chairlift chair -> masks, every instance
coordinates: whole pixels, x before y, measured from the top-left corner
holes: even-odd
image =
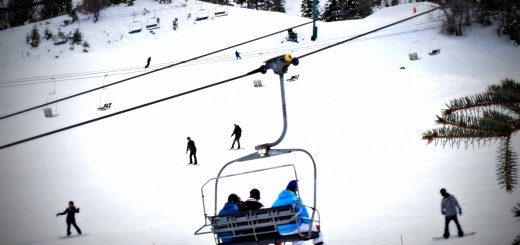
[[[314,169],[314,194],[313,205],[310,209],[309,216],[309,227],[319,224],[320,220],[319,213],[316,207],[316,185],[317,177],[316,164],[311,154],[307,151],[303,149],[273,149],[272,147],[280,143],[283,139],[287,130],[287,117],[285,99],[285,94],[283,74],[286,73],[290,64],[297,65],[299,62],[297,58],[293,59],[291,55],[287,54],[265,61],[265,65],[259,68],[264,75],[270,68],[274,73],[279,75],[282,101],[282,111],[284,127],[280,136],[275,142],[271,143],[262,144],[255,147],[257,151],[253,153],[229,162],[223,166],[216,177],[209,180],[201,187],[205,224],[194,232],[195,235],[199,235],[213,233],[216,245],[247,244],[269,244],[283,242],[291,242],[309,240],[319,236],[319,230],[314,232],[311,228],[307,231],[301,231],[294,235],[284,236],[280,235],[280,230],[279,225],[288,224],[297,224],[298,217],[303,207],[296,204],[285,206],[246,211],[221,216],[217,215],[218,193],[218,184],[221,179],[247,174],[260,172],[287,167],[293,167],[296,180],[297,174],[294,165],[284,165],[244,172],[223,176],[224,169],[230,165],[238,162],[255,161],[296,152],[303,152],[311,159]],[[214,215],[208,215],[206,211],[204,187],[213,180],[215,183]],[[232,242],[223,242],[221,238],[233,238]]]
[[[439,40],[436,38],[432,37],[429,42],[429,50],[428,54],[432,56],[433,55],[441,54],[440,53],[441,49]]]
[[[216,6],[214,10],[214,13],[215,17],[226,16],[228,15],[228,10],[227,6]]]
[[[56,87],[56,83],[54,78],[52,78],[54,81],[54,88],[53,92],[49,93],[47,96],[46,101],[46,105],[43,110],[44,112],[44,116],[48,118],[56,117],[59,116],[57,108],[57,104],[55,101],[57,100]]]
[[[142,31],[143,26],[141,21],[136,21],[135,18],[136,13],[134,11],[133,15],[134,19],[132,20],[134,21],[129,24],[129,34],[132,34],[137,33]]]
[[[420,43],[417,41],[410,43],[409,50],[409,59],[413,61],[415,60],[419,60],[420,58]]]
[[[419,39],[419,36],[417,36],[417,40],[414,41],[410,43],[409,48],[409,59],[413,61],[415,60],[419,60],[420,59],[421,47]]]
[[[97,109],[100,111],[104,111],[110,109],[112,104],[111,100],[111,96],[109,88],[107,87],[104,87],[105,86],[105,78],[109,75],[105,75],[103,79],[103,85],[104,88],[101,90],[99,104]]]
[[[254,87],[258,87],[257,88],[265,86],[261,83],[263,82],[259,79],[254,79],[256,80],[253,80]]]
[[[196,19],[194,20],[198,21],[205,20],[209,18],[209,11],[205,9],[201,9],[203,10],[198,11],[196,15]]]
[[[155,29],[160,28],[160,20],[156,15],[156,11],[155,9],[154,16],[154,17],[147,19],[146,23],[146,27],[148,30],[152,30]]]

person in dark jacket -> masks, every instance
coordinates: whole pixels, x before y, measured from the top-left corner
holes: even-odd
[[[218,215],[225,215],[229,214],[236,213],[239,211],[239,207],[241,206],[241,200],[239,196],[233,193],[228,196],[228,202],[226,202],[223,208],[219,211]],[[218,233],[218,237],[222,240],[222,243],[230,242],[235,240],[235,238],[229,236],[233,236],[233,232],[224,232],[222,233]],[[220,237],[230,237],[228,238],[222,238]]]
[[[443,187],[440,191],[440,193],[443,197],[443,198],[441,202],[441,213],[446,216],[445,217],[445,231],[443,237],[447,239],[450,235],[449,230],[449,223],[453,220],[457,226],[458,232],[459,237],[463,237],[464,233],[458,221],[457,216],[457,209],[458,207],[458,212],[461,216],[462,215],[462,211],[460,205],[459,205],[457,200],[454,196],[449,194]]]
[[[187,137],[188,142],[187,145],[186,154],[190,149],[190,164],[198,165],[197,161],[196,152],[197,150],[194,141],[189,137]],[[192,160],[192,159],[192,155],[194,159],[194,164]]]
[[[239,211],[243,211],[256,210],[261,208],[264,206],[263,204],[259,202],[260,198],[260,191],[257,189],[255,188],[250,191],[250,197],[244,202],[242,204],[239,208]]]
[[[75,207],[73,201],[71,201],[70,200],[69,205],[65,210],[64,212],[60,213],[59,212],[56,216],[67,214],[66,220],[67,226],[67,236],[69,236],[71,235],[71,231],[70,230],[72,224],[75,228],[78,234],[80,235],[82,234],[81,230],[77,225],[75,219],[75,213],[79,213],[80,211],[80,209]]]
[[[236,149],[240,149],[240,140],[242,132],[242,131],[239,125],[235,124],[234,125],[234,129],[232,134],[231,137],[235,136],[234,141],[233,141],[231,149],[233,149],[236,141],[238,144],[238,148]]]
[[[151,60],[151,58],[150,56],[147,60],[147,64],[146,64],[145,68],[148,68],[150,64]]]
[[[240,53],[237,51],[235,52],[236,60],[241,59]]]

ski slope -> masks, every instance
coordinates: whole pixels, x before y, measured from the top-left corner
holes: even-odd
[[[491,84],[498,84],[505,76],[520,81],[520,50],[504,38],[497,37],[493,28],[471,27],[465,37],[450,37],[438,34],[441,22],[437,11],[364,37],[302,58],[298,66],[291,66],[285,78],[299,74],[298,81],[285,83],[289,130],[278,148],[302,148],[308,150],[317,162],[318,180],[317,207],[321,215],[321,225],[327,245],[421,244],[510,244],[520,229],[510,210],[520,200],[517,193],[508,194],[498,186],[495,177],[496,146],[462,149],[428,145],[421,138],[421,132],[434,126],[435,117],[450,99],[482,92]],[[200,187],[231,160],[254,152],[254,146],[275,141],[282,134],[282,120],[278,76],[268,71],[193,93],[0,150],[0,244],[176,244],[205,245],[213,243],[212,237],[192,235],[204,222]],[[24,42],[31,25],[0,31],[0,116],[45,103],[48,95],[53,92],[60,98],[151,71],[307,22],[296,10],[299,3],[290,1],[292,13],[285,14],[228,7],[228,15],[194,23],[187,15],[204,9],[213,10],[215,5],[193,1],[175,1],[167,5],[148,0],[142,0],[131,7],[117,6],[103,10],[100,21],[94,23],[83,15],[81,23],[62,27],[65,32],[80,27],[91,47],[84,54],[80,45],[71,51],[69,44],[57,46],[46,40],[35,50]],[[294,29],[306,35],[303,43],[281,43],[283,33],[140,77],[109,87],[111,110],[98,111],[103,96],[99,90],[57,104],[57,117],[45,118],[41,108],[0,121],[0,146],[171,96],[248,73],[262,65],[265,60],[288,52],[297,57],[411,16],[415,5],[419,14],[431,8],[431,4],[423,2],[382,9],[362,20],[328,23],[318,22],[318,39],[311,43],[312,27],[307,25]],[[231,178],[221,183],[217,208],[221,208],[227,195],[235,192],[245,200],[251,188],[259,188],[264,206],[270,206],[278,194],[293,177],[290,171],[281,170],[245,178]],[[229,166],[224,175],[281,164],[293,164],[297,167],[304,204],[312,204],[312,166],[305,155],[291,155],[278,158]],[[459,219],[465,232],[478,232],[475,236],[438,242],[431,240],[444,232],[444,218],[440,212],[440,188],[445,188],[458,199],[464,212]],[[71,239],[60,239],[66,232],[65,217],[54,217],[65,208],[71,199],[82,209],[75,219],[85,235]],[[160,17],[160,29],[128,34],[130,23],[136,20],[144,22],[151,17]],[[199,166],[187,166],[186,139],[189,135],[197,144]],[[240,151],[229,151],[234,123],[240,124],[243,131]],[[46,25],[55,32],[66,16],[38,24],[41,34]],[[410,62],[408,55],[412,51],[418,52],[422,59]],[[431,47],[441,47],[440,55],[428,56]],[[177,16],[180,28],[175,32],[170,25]],[[261,80],[265,87],[255,88],[252,80]],[[144,69],[147,57],[151,57],[151,68]],[[242,60],[235,61],[235,50],[241,53]],[[145,8],[151,13],[132,16]]]

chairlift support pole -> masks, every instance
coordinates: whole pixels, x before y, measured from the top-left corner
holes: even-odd
[[[317,4],[317,0],[313,0],[312,12],[313,24],[313,28],[312,32],[311,41],[315,41],[317,38],[317,33],[318,27],[316,26],[317,14],[316,6]]]
[[[281,155],[297,151],[302,152],[308,155],[313,163],[314,175],[314,193],[311,219],[310,220],[310,226],[311,228],[315,216],[316,206],[317,175],[317,170],[315,161],[311,154],[307,151],[303,149],[270,149],[274,146],[278,145],[283,139],[287,131],[287,114],[285,96],[284,79],[284,75],[287,71],[289,66],[292,64],[296,66],[299,62],[298,58],[294,58],[289,54],[279,56],[266,61],[262,68],[262,73],[265,74],[268,69],[272,69],[274,73],[279,75],[280,80],[280,84],[282,107],[283,122],[284,126],[281,135],[275,142],[263,144],[255,146],[256,152],[234,160],[227,163],[222,167],[215,179],[215,202],[214,212],[217,213],[218,182],[224,169],[231,164],[237,162],[241,162],[264,158],[267,157]],[[309,237],[313,229],[309,229],[308,235]]]
[[[97,107],[101,107],[102,101],[103,90],[106,89],[105,87],[102,91],[101,89],[100,96],[99,106]],[[102,86],[104,87],[105,85],[105,78],[109,75],[105,75],[103,79],[103,83]]]

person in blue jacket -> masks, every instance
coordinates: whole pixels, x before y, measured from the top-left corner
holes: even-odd
[[[241,200],[239,196],[233,193],[228,196],[228,201],[224,206],[219,212],[218,215],[225,215],[229,214],[236,213],[239,211],[239,207],[241,204]],[[233,236],[233,232],[224,232],[218,234],[218,237],[226,237]],[[221,238],[222,242],[223,243],[230,242],[234,240],[234,238],[230,237],[232,238]]]
[[[291,180],[288,184],[285,190],[282,191],[278,196],[277,200],[273,203],[273,207],[281,206],[290,205],[297,203],[296,210],[297,212],[301,211],[298,216],[297,224],[289,224],[281,225],[277,226],[277,227],[281,236],[287,235],[291,235],[299,233],[303,233],[309,231],[309,226],[310,222],[309,215],[306,209],[303,205],[302,200],[298,197],[296,193],[298,188],[297,180]],[[325,245],[322,233],[320,232],[318,237],[313,240],[313,244],[318,245]],[[301,241],[292,243],[294,245],[303,245],[305,241]],[[318,232],[319,228],[315,225],[313,225],[312,230]]]

